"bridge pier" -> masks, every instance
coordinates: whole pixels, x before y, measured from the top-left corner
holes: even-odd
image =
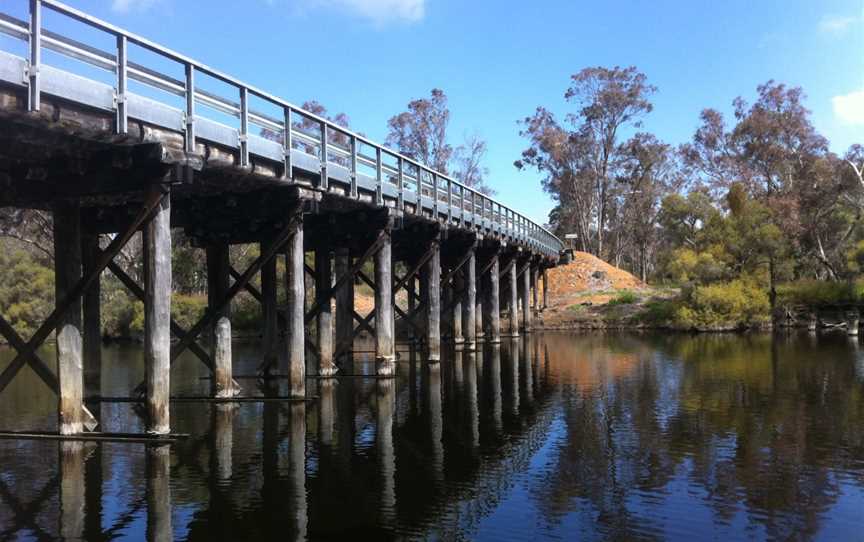
[[[343,371],[349,374],[353,374],[353,356],[352,352],[354,335],[354,282],[353,276],[343,282],[336,292],[335,332],[336,336],[336,351],[340,353],[337,361]],[[335,273],[337,277],[342,277],[348,273],[352,265],[352,260],[349,247],[337,247],[335,251]]]
[[[530,302],[531,280],[531,264],[528,260],[523,267],[522,271],[520,287],[522,316],[522,329],[523,333],[530,333],[532,330],[532,314]]]
[[[170,230],[171,196],[167,188],[156,187],[152,190],[165,190],[153,212],[152,217],[143,229],[145,298],[144,302],[145,320],[145,375],[147,420],[146,425],[147,432],[153,434],[170,434],[170,422],[169,401],[170,397],[171,339],[170,323],[171,319],[172,265],[171,234]]]
[[[59,383],[59,429],[61,434],[69,435],[83,432],[83,368],[82,351],[83,347],[82,332],[81,299],[76,297],[58,323],[56,329],[57,372]],[[81,234],[80,209],[77,202],[57,202],[53,212],[54,238],[55,297],[58,301],[64,298],[82,277]]]
[[[331,261],[330,247],[318,247],[315,252],[315,285],[316,299],[318,307],[317,322],[317,338],[318,375],[324,377],[333,377],[338,369],[334,363],[333,322],[332,298],[330,293],[333,286],[333,269]]]
[[[221,398],[230,397],[236,394],[233,384],[233,366],[231,342],[232,334],[230,303],[224,305],[223,300],[228,294],[230,284],[230,257],[229,246],[227,242],[212,242],[205,247],[206,254],[208,287],[208,309],[215,314],[212,327],[211,338],[211,353],[213,361],[213,377],[211,381],[211,388],[214,397]]]
[[[500,344],[501,340],[500,317],[500,300],[499,279],[500,275],[499,266],[499,251],[496,249],[487,256],[485,267],[485,271],[482,275],[484,298],[482,304],[482,308],[483,314],[482,319],[483,331],[485,342],[492,344]]]
[[[392,240],[390,228],[382,229],[381,245],[375,255],[375,297],[374,316],[375,321],[376,375],[381,376],[393,376],[395,372],[395,349],[394,316],[392,289]]]
[[[463,269],[463,279],[464,287],[461,295],[463,295],[461,305],[462,314],[461,321],[462,333],[464,340],[464,349],[469,350],[474,350],[476,346],[476,317],[477,299],[476,274],[476,255],[474,247],[472,245]]]
[[[517,266],[518,258],[518,254],[512,254],[508,259],[505,269],[505,273],[506,288],[505,305],[508,317],[507,322],[507,328],[505,336],[514,338],[519,336],[518,312],[518,282],[517,278],[518,272]]]
[[[299,398],[305,397],[305,337],[304,333],[305,311],[304,250],[303,216],[301,210],[297,209],[290,218],[295,220],[300,224],[286,242],[286,269],[285,273],[287,301],[285,338],[287,354],[289,392],[292,397]]]
[[[548,307],[548,289],[549,289],[547,268],[546,270],[545,266],[542,270],[542,276],[543,288],[542,301],[541,312]]]
[[[428,363],[436,363],[440,361],[441,326],[441,266],[440,241],[436,239],[431,242],[430,249],[431,255],[424,266],[421,275],[421,289],[424,293],[423,302],[426,308],[424,321],[425,325],[427,350],[426,355]]]
[[[539,285],[538,280],[538,268],[536,265],[532,264],[529,269],[531,274],[530,278],[531,282],[532,298],[532,312],[534,316],[537,316],[539,307],[538,306],[538,289]]]
[[[463,334],[462,317],[462,305],[464,297],[463,292],[466,287],[464,277],[464,263],[463,268],[455,272],[450,289],[451,295],[450,295],[452,307],[451,313],[450,324],[452,341],[457,348],[463,348],[465,341]]]

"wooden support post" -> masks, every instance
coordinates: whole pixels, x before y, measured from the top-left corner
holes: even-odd
[[[286,242],[286,281],[287,303],[286,326],[286,341],[290,396],[295,397],[305,397],[305,339],[304,335],[305,301],[303,231],[302,224]]]
[[[211,384],[213,396],[221,398],[230,397],[238,394],[239,390],[235,389],[233,382],[231,338],[230,304],[221,303],[229,291],[230,263],[229,247],[227,243],[215,243],[207,246],[206,251],[208,287],[208,310],[214,314],[212,337],[213,377]]]
[[[539,309],[538,302],[538,286],[539,288],[538,270],[536,266],[532,265],[530,268],[531,277],[532,299],[532,310],[534,315],[537,315]]]
[[[278,289],[276,259],[272,258],[261,266],[261,284],[263,328],[263,354],[262,365],[265,374],[269,373],[270,369],[277,366],[279,356],[278,352],[279,334],[278,330],[277,293]],[[266,253],[272,240],[268,240],[260,242],[260,253]]]
[[[483,314],[482,321],[484,328],[484,337],[486,342],[492,344],[500,344],[501,335],[500,332],[500,302],[499,279],[499,258],[497,252],[490,256],[491,259],[488,271],[483,277],[485,297],[483,301]]]
[[[83,400],[82,319],[81,299],[77,298],[70,304],[69,308],[59,320],[56,327],[57,361],[57,372],[59,383],[59,392],[58,418],[60,434],[67,435],[81,433],[84,428]],[[81,241],[80,228],[80,209],[77,202],[61,202],[54,208],[54,230],[55,296],[57,300],[65,298],[71,289],[82,277]]]
[[[429,288],[430,282],[427,275],[429,269],[427,260],[418,271],[418,286],[420,305],[416,318],[417,323],[422,330],[428,329],[427,316],[428,310]],[[423,332],[419,338],[421,342],[425,343],[429,337]]]
[[[392,271],[392,242],[390,231],[386,229],[380,247],[375,255],[375,336],[377,371],[378,376],[393,376],[395,372],[395,339],[393,325]]]
[[[521,282],[522,326],[522,331],[529,334],[532,330],[532,314],[530,302],[531,278],[530,264],[522,273]]]
[[[507,297],[506,301],[508,310],[508,337],[519,337],[518,285],[518,273],[516,255],[512,256],[508,267],[506,279],[508,283],[507,293]]]
[[[169,411],[171,344],[170,320],[172,281],[172,255],[170,225],[170,194],[165,194],[154,210],[152,217],[143,230],[145,298],[144,302],[145,320],[145,375],[147,419],[146,424],[147,432],[154,434],[170,434],[170,418]]]
[[[407,294],[407,299],[408,315],[414,315],[416,308],[416,279],[413,275],[406,277],[405,287]],[[418,338],[414,331],[413,326],[409,325],[409,331],[411,335],[412,343],[416,343]]]
[[[84,384],[84,397],[100,396],[101,386],[101,349],[102,345],[100,299],[101,293],[100,282],[97,278],[85,291],[82,298],[83,318],[83,362]],[[94,267],[100,254],[98,234],[82,234],[82,259],[84,276],[94,272]]]
[[[462,316],[461,320],[462,328],[462,333],[464,340],[464,348],[467,350],[473,350],[476,346],[476,259],[473,247],[471,253],[463,269],[463,281],[465,286],[461,295],[463,296],[461,307],[462,311]]]
[[[317,333],[318,375],[328,377],[334,376],[338,369],[333,362],[334,349],[333,336],[333,314],[331,293],[333,284],[333,269],[331,261],[331,253],[329,247],[319,247],[315,252],[315,287],[316,299],[319,309],[317,320]]]
[[[441,321],[440,323],[441,294],[440,244],[435,239],[432,246],[433,254],[424,267],[424,271],[421,280],[421,290],[425,290],[424,304],[426,308],[425,315],[425,324],[427,348],[427,362],[434,363],[440,361]]]
[[[485,342],[485,329],[483,323],[483,297],[485,297],[485,291],[480,287],[476,296],[475,317],[475,342]],[[478,276],[476,279],[478,286],[483,283],[483,278]]]
[[[541,311],[546,309],[548,306],[548,292],[549,288],[547,268],[543,268],[542,272],[543,290],[542,302]]]
[[[466,287],[464,277],[464,268],[456,273],[453,279],[453,286],[449,289],[453,298],[453,303],[452,314],[450,323],[452,331],[452,340],[457,347],[461,348],[464,343],[462,324],[462,312],[463,291]]]
[[[353,278],[345,281],[336,292],[336,309],[335,318],[336,348],[340,355],[340,359],[336,360],[344,371],[350,374],[353,373],[353,356],[351,352],[353,347],[354,315],[354,283]],[[335,271],[337,278],[345,275],[351,268],[351,258],[349,249],[344,247],[336,248],[335,257]]]

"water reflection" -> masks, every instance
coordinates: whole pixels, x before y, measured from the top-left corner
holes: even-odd
[[[174,430],[191,433],[190,440],[171,446],[0,441],[0,538],[197,540],[359,538],[525,539],[530,538],[693,538],[707,533],[716,538],[854,538],[860,534],[860,511],[864,506],[864,381],[859,340],[844,335],[789,334],[770,336],[528,336],[476,351],[451,351],[436,365],[406,351],[395,380],[347,378],[315,381],[317,400],[311,403],[174,404]],[[0,400],[0,421],[5,428],[27,420],[50,427],[55,399],[35,388],[29,396],[17,381]],[[104,392],[117,394],[139,380],[140,353],[128,347],[111,347],[103,355],[111,370],[102,376]],[[130,405],[104,404],[101,416],[116,429],[141,423]],[[260,355],[255,345],[235,344],[238,373],[253,372]],[[200,393],[202,384],[195,369],[181,368],[177,393]],[[250,381],[243,394],[279,395],[277,384],[260,390]],[[358,374],[371,369],[358,361]]]

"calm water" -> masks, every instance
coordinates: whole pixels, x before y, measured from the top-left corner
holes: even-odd
[[[436,370],[403,355],[396,381],[344,378],[324,384],[310,379],[310,391],[320,398],[311,404],[247,403],[232,407],[182,403],[172,404],[172,428],[192,437],[169,448],[136,444],[90,444],[0,440],[0,539],[109,538],[223,540],[256,539],[479,539],[484,540],[565,539],[799,539],[864,540],[864,350],[843,335],[734,336],[548,335],[512,342],[479,354],[451,353]],[[55,400],[28,370],[0,398],[0,427],[7,429],[53,429]],[[106,347],[103,395],[127,396],[143,375],[142,354],[136,346]],[[205,393],[208,385],[202,365],[186,357],[173,369],[173,387],[176,395]],[[141,423],[130,403],[104,403],[99,414],[105,431],[140,431]],[[252,374],[257,363],[257,346],[237,343],[235,373]],[[247,395],[262,393],[255,380],[241,380]],[[360,362],[356,371],[372,371],[369,362]],[[0,367],[8,363],[10,352],[4,351]]]

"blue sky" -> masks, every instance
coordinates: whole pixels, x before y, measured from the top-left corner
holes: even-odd
[[[294,102],[315,98],[334,112],[346,112],[354,128],[377,140],[385,139],[387,118],[402,110],[410,99],[426,96],[432,87],[443,88],[450,99],[452,143],[458,144],[466,133],[477,131],[488,143],[487,167],[500,201],[518,208],[537,221],[544,221],[553,202],[542,192],[536,171],[518,172],[512,165],[526,146],[515,123],[542,104],[562,116],[569,110],[562,97],[570,75],[587,66],[636,65],[657,88],[654,111],[646,120],[645,128],[671,144],[688,141],[697,125],[700,110],[709,106],[728,112],[736,95],[752,99],[757,85],[770,79],[805,88],[816,127],[831,141],[833,151],[842,152],[852,143],[864,141],[864,0],[777,1],[760,0],[716,2],[688,1],[578,1],[340,0],[67,0],[69,4],[151,39]],[[26,5],[25,0],[2,0],[5,5]]]

